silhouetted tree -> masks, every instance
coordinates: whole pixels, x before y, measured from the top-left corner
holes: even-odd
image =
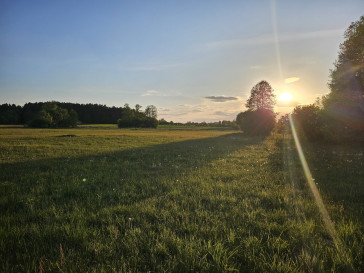
[[[244,133],[248,135],[257,136],[266,136],[271,132],[275,125],[275,119],[276,115],[273,111],[265,109],[260,109],[258,110],[249,110],[242,112],[237,115],[236,122]]]
[[[273,93],[274,91],[268,82],[264,80],[262,80],[252,88],[250,97],[249,98],[246,103],[246,107],[250,110],[257,110],[262,109],[269,110],[273,111],[273,109],[275,102],[275,96]]]
[[[145,110],[145,112],[146,116],[154,118],[157,118],[158,114],[157,112],[157,108],[153,105],[148,105]]]
[[[323,108],[320,115],[322,121],[323,131],[327,139],[338,141],[364,140],[364,98],[363,100],[364,89],[364,16],[362,16],[359,21],[352,23],[344,33],[345,40],[340,46],[338,58],[334,64],[334,69],[330,70],[330,78],[329,85],[331,92],[322,98],[322,104]]]
[[[237,115],[236,122],[240,128],[245,134],[252,135],[268,135],[275,126],[275,119],[276,115],[273,111],[273,107],[275,103],[275,95],[272,93],[274,92],[268,81],[261,81],[252,88],[250,96],[246,103],[248,110]]]
[[[360,91],[364,95],[364,25],[364,16],[361,16],[360,20],[352,23],[345,32],[344,35],[345,41],[340,45],[340,49],[338,57],[334,64],[334,69],[330,70],[330,76],[329,87],[333,93],[339,92],[346,88],[349,84],[347,75],[349,74],[353,76],[355,81],[359,86]]]
[[[309,105],[301,106],[296,106],[293,111],[292,117],[295,123],[297,131],[300,133],[298,134],[309,140],[318,140],[322,138],[322,130],[323,126],[322,122],[320,118],[320,108],[314,104]]]

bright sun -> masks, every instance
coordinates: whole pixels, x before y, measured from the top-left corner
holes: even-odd
[[[279,101],[291,101],[293,99],[293,95],[292,97],[291,93],[287,92],[280,94],[278,98]]]

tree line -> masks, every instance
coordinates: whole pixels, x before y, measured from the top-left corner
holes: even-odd
[[[27,103],[23,106],[18,106],[14,104],[4,104],[0,105],[0,124],[24,124],[33,127],[40,127],[44,128],[51,127],[75,127],[77,123],[96,124],[117,124],[121,127],[155,127],[158,125],[157,114],[157,108],[152,105],[147,106],[145,111],[141,111],[141,107],[138,103],[132,110],[127,103],[122,107],[109,107],[105,105],[97,104],[90,104],[68,103],[52,101],[53,102],[45,102]]]
[[[313,104],[304,106],[299,106],[295,108],[292,115],[297,124],[297,129],[301,132],[303,136],[309,140],[322,140],[336,142],[364,141],[364,42],[364,15],[359,20],[352,23],[344,33],[345,40],[340,46],[338,57],[334,64],[334,68],[330,72],[330,76],[328,84],[330,89],[330,93],[319,98]]]

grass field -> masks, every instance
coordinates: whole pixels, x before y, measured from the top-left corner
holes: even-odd
[[[305,143],[304,148],[309,165],[342,244],[338,250],[326,229],[306,181],[291,137],[248,138],[236,131],[202,130],[123,130],[107,128],[49,129],[33,129],[0,127],[0,250],[0,272],[240,272],[363,272],[364,218],[364,167],[364,146],[326,146]]]

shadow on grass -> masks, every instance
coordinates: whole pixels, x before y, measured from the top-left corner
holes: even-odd
[[[157,195],[162,195],[173,189],[173,184],[177,178],[197,170],[212,161],[223,157],[243,147],[260,143],[263,139],[249,138],[240,133],[235,133],[212,138],[197,139],[112,152],[75,158],[65,158],[34,160],[25,162],[0,164],[1,195],[3,199],[0,208],[4,214],[16,213],[20,210],[28,210],[30,206],[26,204],[31,202],[33,207],[46,207],[50,205],[65,205],[76,201],[78,205],[83,204],[91,209],[96,209],[94,200],[98,194],[103,194],[98,205],[102,207],[117,204],[130,204]]]
[[[259,144],[263,139],[246,138],[241,132],[216,137],[184,141],[86,156],[75,158],[65,158],[34,160],[25,162],[0,164],[0,211],[3,217],[0,222],[2,228],[0,256],[7,264],[4,269],[18,271],[17,264],[22,264],[30,268],[37,268],[42,255],[56,259],[59,255],[55,246],[63,241],[71,249],[87,249],[91,239],[103,227],[108,233],[103,214],[120,218],[124,233],[132,223],[127,220],[139,212],[138,206],[144,206],[146,200],[160,197],[169,194],[186,177],[190,177],[190,173],[197,173],[211,162],[225,157],[236,150]],[[84,258],[86,262],[97,262],[97,257],[91,250]],[[148,212],[138,217],[149,217]],[[12,248],[12,253],[6,250]]]
[[[363,223],[364,215],[363,207],[364,193],[364,186],[362,182],[364,177],[364,156],[364,145],[359,143],[348,145],[337,145],[325,143],[302,141],[301,143],[306,160],[315,182],[325,202],[333,204],[336,209],[333,213],[341,212],[349,215],[354,219],[359,219]],[[278,145],[281,146],[280,153],[273,154],[270,158],[270,165],[284,170],[286,181],[291,184],[298,191],[300,195],[304,194],[310,196],[311,194],[293,139],[289,136],[285,141],[280,141]],[[332,215],[339,218],[343,216],[342,215]]]
[[[364,147],[363,143],[355,143],[343,145],[322,143],[317,143],[303,142],[302,145],[307,161],[318,188],[322,193],[323,197],[326,202],[333,202],[341,213],[350,214],[354,219],[358,219],[364,224],[364,185],[362,182],[364,179]]]

